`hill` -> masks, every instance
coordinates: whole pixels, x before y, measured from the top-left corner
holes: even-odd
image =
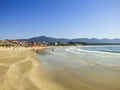
[[[78,38],[72,39],[60,38],[56,38],[44,36],[40,36],[38,37],[33,37],[29,39],[20,39],[18,40],[27,41],[33,41],[40,42],[44,41],[48,43],[55,42],[60,42],[64,43],[73,42],[80,42],[93,43],[99,43],[97,44],[102,43],[120,43],[120,39],[115,38],[117,39],[106,39],[108,38],[103,39],[91,38],[92,39],[88,38]]]

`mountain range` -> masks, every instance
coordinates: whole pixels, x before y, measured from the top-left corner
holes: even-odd
[[[79,42],[92,43],[120,43],[120,39],[117,38],[113,39],[108,39],[106,38],[102,39],[92,38],[78,38],[72,39],[60,38],[56,38],[44,36],[40,36],[38,37],[34,37],[27,39],[20,39],[18,40],[25,41],[33,41],[40,42],[44,41],[48,43],[55,42],[60,42],[64,43],[73,42]]]

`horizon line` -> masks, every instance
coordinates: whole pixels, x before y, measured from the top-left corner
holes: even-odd
[[[4,39],[0,39],[1,40],[11,40],[24,39],[28,39],[41,37],[46,37],[50,38],[63,39],[120,39],[120,38],[101,38],[89,37],[81,37],[71,38],[59,37],[55,37],[42,35],[40,36],[35,36],[28,38],[15,38],[11,39],[13,38],[9,39],[8,38]]]

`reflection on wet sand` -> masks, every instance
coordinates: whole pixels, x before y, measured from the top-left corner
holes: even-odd
[[[120,88],[119,84],[120,82],[120,72],[111,69],[107,69],[107,68],[101,65],[97,64],[91,64],[88,62],[83,62],[83,58],[79,58],[79,60],[74,59],[76,58],[71,58],[71,55],[68,53],[63,52],[60,50],[56,50],[53,52],[50,50],[46,50],[48,51],[43,51],[37,54],[40,57],[41,61],[41,66],[43,76],[44,76],[54,82],[61,85],[67,89],[70,90],[119,90]]]

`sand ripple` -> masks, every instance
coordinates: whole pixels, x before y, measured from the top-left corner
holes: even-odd
[[[40,72],[40,62],[34,53],[35,52],[33,52],[29,50],[25,50],[21,49],[23,50],[4,50],[0,51],[0,57],[1,55],[0,60],[0,90],[66,90],[68,89],[64,89],[62,86],[58,85],[51,81],[46,79],[46,77],[42,76],[42,74]]]

